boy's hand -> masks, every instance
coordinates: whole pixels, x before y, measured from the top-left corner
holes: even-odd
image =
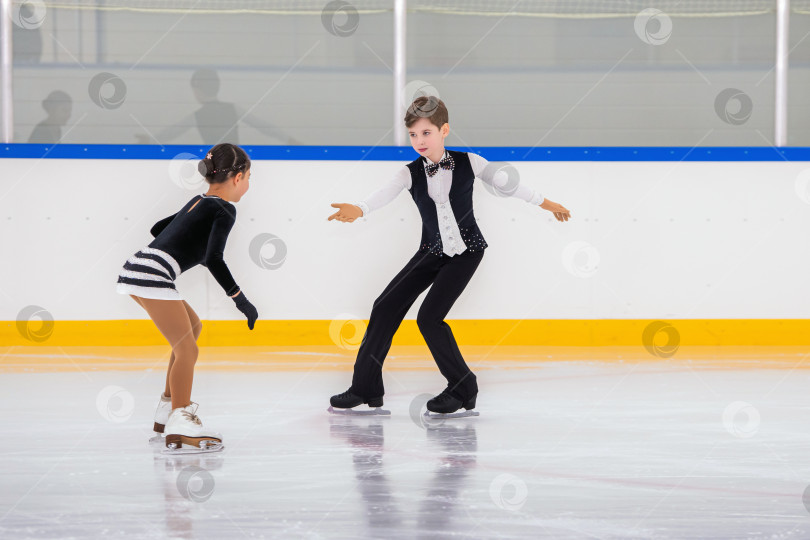
[[[353,222],[358,218],[362,217],[363,213],[361,209],[356,205],[345,203],[334,203],[330,206],[340,209],[329,217],[328,220],[336,219],[342,222]]]
[[[540,206],[540,207],[553,213],[555,217],[558,221],[566,221],[571,218],[570,211],[560,204],[552,201],[546,198],[543,203]]]

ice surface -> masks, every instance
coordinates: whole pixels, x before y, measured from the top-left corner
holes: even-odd
[[[224,434],[225,452],[210,455],[166,456],[147,443],[164,375],[158,371],[92,371],[77,373],[4,373],[0,379],[3,406],[0,420],[5,442],[0,463],[0,538],[384,538],[388,539],[495,538],[810,538],[810,481],[809,374],[806,370],[698,367],[671,362],[627,364],[576,362],[525,364],[524,368],[479,371],[478,417],[428,422],[412,411],[411,402],[443,390],[443,379],[434,371],[387,371],[385,406],[392,416],[350,417],[327,414],[329,396],[347,389],[351,375],[344,371],[254,372],[197,371],[194,393],[203,422]]]

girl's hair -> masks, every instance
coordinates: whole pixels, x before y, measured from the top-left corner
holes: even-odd
[[[205,177],[206,181],[210,184],[215,184],[222,183],[240,172],[245,172],[250,169],[251,164],[250,159],[244,150],[238,146],[228,143],[223,143],[215,146],[209,150],[205,158],[199,162],[198,169],[201,175]]]

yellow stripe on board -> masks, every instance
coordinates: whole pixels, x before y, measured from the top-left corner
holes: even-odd
[[[798,319],[695,319],[662,321],[618,319],[604,320],[462,320],[448,321],[460,345],[501,346],[628,346],[653,347],[665,358],[669,349],[681,346],[795,346],[810,345],[810,320]],[[354,350],[362,338],[367,321],[291,320],[259,320],[253,332],[241,321],[204,321],[202,333],[198,342],[200,346],[335,346],[340,349]],[[0,346],[144,346],[167,345],[164,339],[150,320],[64,321],[43,322],[37,319],[29,321],[0,321]],[[394,346],[425,345],[415,321],[404,321],[394,339]]]

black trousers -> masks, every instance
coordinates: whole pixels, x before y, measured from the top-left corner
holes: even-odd
[[[463,401],[477,394],[478,390],[476,378],[464,361],[450,327],[444,319],[455,302],[464,290],[483,258],[484,251],[472,252],[468,250],[461,254],[451,257],[444,255],[438,256],[428,253],[417,253],[394,278],[374,303],[369,322],[358,352],[350,392],[366,398],[384,396],[382,373],[383,363],[389,351],[393,337],[409,309],[420,294],[432,284],[418,312],[417,324],[441,373],[448,380],[447,390],[455,397]]]

